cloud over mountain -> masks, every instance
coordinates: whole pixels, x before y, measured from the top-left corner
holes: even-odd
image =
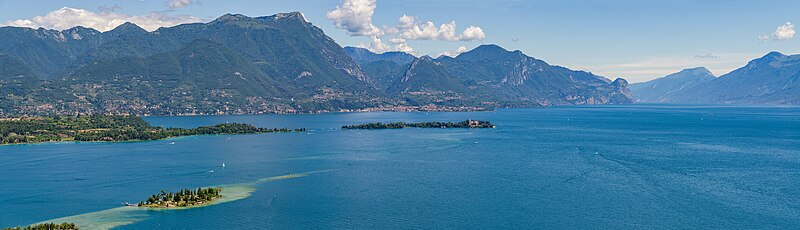
[[[429,40],[452,41],[468,41],[485,39],[486,35],[480,27],[471,26],[464,30],[461,34],[457,34],[455,21],[437,26],[431,21],[419,22],[418,18],[406,15],[403,15],[399,20],[397,31],[400,35],[401,38],[411,40]]]
[[[327,18],[332,21],[337,28],[346,30],[347,34],[351,36],[361,36],[370,37],[371,43],[358,45],[363,48],[367,48],[375,52],[384,52],[393,50],[398,51],[413,52],[413,48],[407,45],[407,41],[412,40],[423,40],[457,42],[481,40],[487,37],[482,28],[475,26],[470,26],[461,32],[458,32],[456,23],[454,20],[448,23],[438,25],[431,21],[420,20],[418,17],[406,15],[399,17],[397,24],[392,26],[377,26],[373,24],[372,18],[377,7],[377,0],[344,0],[341,6],[337,6],[334,10],[327,12]],[[387,44],[382,41],[387,40],[392,44]]]
[[[326,16],[330,20],[334,22],[334,24],[337,28],[346,30],[349,35],[354,36],[375,36],[382,32],[381,30],[372,24],[372,18],[377,5],[376,0],[345,0],[341,6],[337,6],[334,10],[328,12]]]
[[[96,29],[100,31],[109,31],[126,22],[131,22],[136,24],[149,31],[153,31],[161,27],[167,27],[187,23],[193,23],[202,21],[199,17],[180,15],[171,15],[163,13],[151,13],[143,15],[130,15],[118,13],[111,11],[94,12],[90,10],[66,7],[61,8],[41,16],[36,16],[30,19],[23,19],[11,20],[2,24],[5,26],[11,26],[37,28],[41,27],[49,29],[63,30],[78,26],[82,26]]]

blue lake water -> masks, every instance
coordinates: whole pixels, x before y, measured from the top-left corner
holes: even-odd
[[[800,107],[673,106],[634,105],[628,106],[559,107],[536,109],[505,109],[494,112],[448,113],[338,113],[332,114],[175,117],[150,117],[145,119],[158,126],[191,127],[237,121],[263,127],[308,128],[308,133],[219,136],[198,136],[159,141],[128,143],[69,143],[1,146],[0,156],[0,227],[13,226],[108,210],[126,223],[117,229],[424,229],[631,228],[660,229],[711,228],[800,228]],[[249,197],[216,205],[185,210],[116,212],[124,201],[134,203],[162,190],[248,183],[253,190]],[[490,120],[497,125],[496,129],[473,129],[338,130],[341,125],[383,121],[458,121],[468,119]],[[99,215],[87,215],[80,221],[101,221]],[[289,174],[304,175],[290,178],[264,179]]]

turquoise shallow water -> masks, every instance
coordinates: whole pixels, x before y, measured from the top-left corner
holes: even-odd
[[[0,146],[0,226],[15,226],[66,217],[79,221],[115,222],[95,227],[116,226],[120,229],[265,229],[400,229],[439,228],[466,229],[551,228],[634,228],[657,229],[694,228],[800,228],[800,107],[753,107],[636,105],[620,106],[563,107],[536,109],[507,109],[494,112],[456,113],[352,113],[309,115],[273,115],[146,118],[155,125],[189,127],[228,122],[243,122],[265,127],[308,128],[309,133],[187,137],[170,140],[133,143],[71,143]],[[137,202],[158,191],[211,185],[244,186],[248,196],[216,205],[186,210],[158,211],[119,209],[121,202]],[[499,128],[482,130],[448,129],[427,129],[339,131],[340,125],[381,121],[456,121],[467,119],[491,120]],[[285,178],[280,175],[303,175]]]

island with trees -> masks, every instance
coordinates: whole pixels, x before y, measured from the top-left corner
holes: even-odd
[[[219,187],[213,187],[211,188],[198,188],[197,190],[185,189],[179,191],[175,193],[171,192],[168,193],[163,190],[158,194],[153,195],[145,201],[138,203],[137,207],[160,208],[180,208],[207,204],[223,196],[219,194],[223,189]]]
[[[44,223],[42,224],[37,224],[24,227],[18,226],[19,227],[4,228],[4,230],[78,230],[79,228],[73,223],[63,223],[59,224],[51,223]]]
[[[261,128],[246,124],[237,123],[221,124],[188,129],[178,128],[167,128],[152,126],[140,117],[119,115],[87,115],[83,116],[22,117],[18,118],[0,118],[0,144],[38,143],[43,142],[78,141],[101,142],[112,142],[156,140],[184,136],[222,134],[252,134],[286,132],[304,132],[306,129],[270,128]]]
[[[366,124],[352,125],[342,126],[342,129],[367,129],[371,130],[378,129],[391,129],[414,128],[496,128],[492,123],[487,121],[473,120],[467,120],[460,122],[431,122],[409,123],[400,122],[388,123],[370,123]]]

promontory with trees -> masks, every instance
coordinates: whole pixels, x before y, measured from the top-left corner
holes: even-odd
[[[471,120],[467,120],[460,122],[431,122],[409,123],[400,122],[388,123],[373,123],[354,125],[342,126],[342,129],[391,129],[414,128],[496,128],[492,123],[487,121]]]
[[[199,188],[196,190],[184,189],[175,193],[171,192],[168,193],[163,190],[158,194],[153,195],[145,201],[138,203],[138,207],[161,208],[166,208],[187,207],[206,204],[214,200],[222,197],[220,194],[223,188],[217,187],[211,188]]]
[[[205,126],[191,129],[175,128],[167,128],[152,126],[140,117],[117,115],[87,115],[85,116],[23,117],[19,118],[0,118],[0,144],[34,143],[45,142],[76,141],[107,142],[134,141],[156,140],[183,136],[221,134],[253,134],[283,132],[302,132],[306,129],[276,128],[272,129],[256,127],[248,124],[234,123]]]

